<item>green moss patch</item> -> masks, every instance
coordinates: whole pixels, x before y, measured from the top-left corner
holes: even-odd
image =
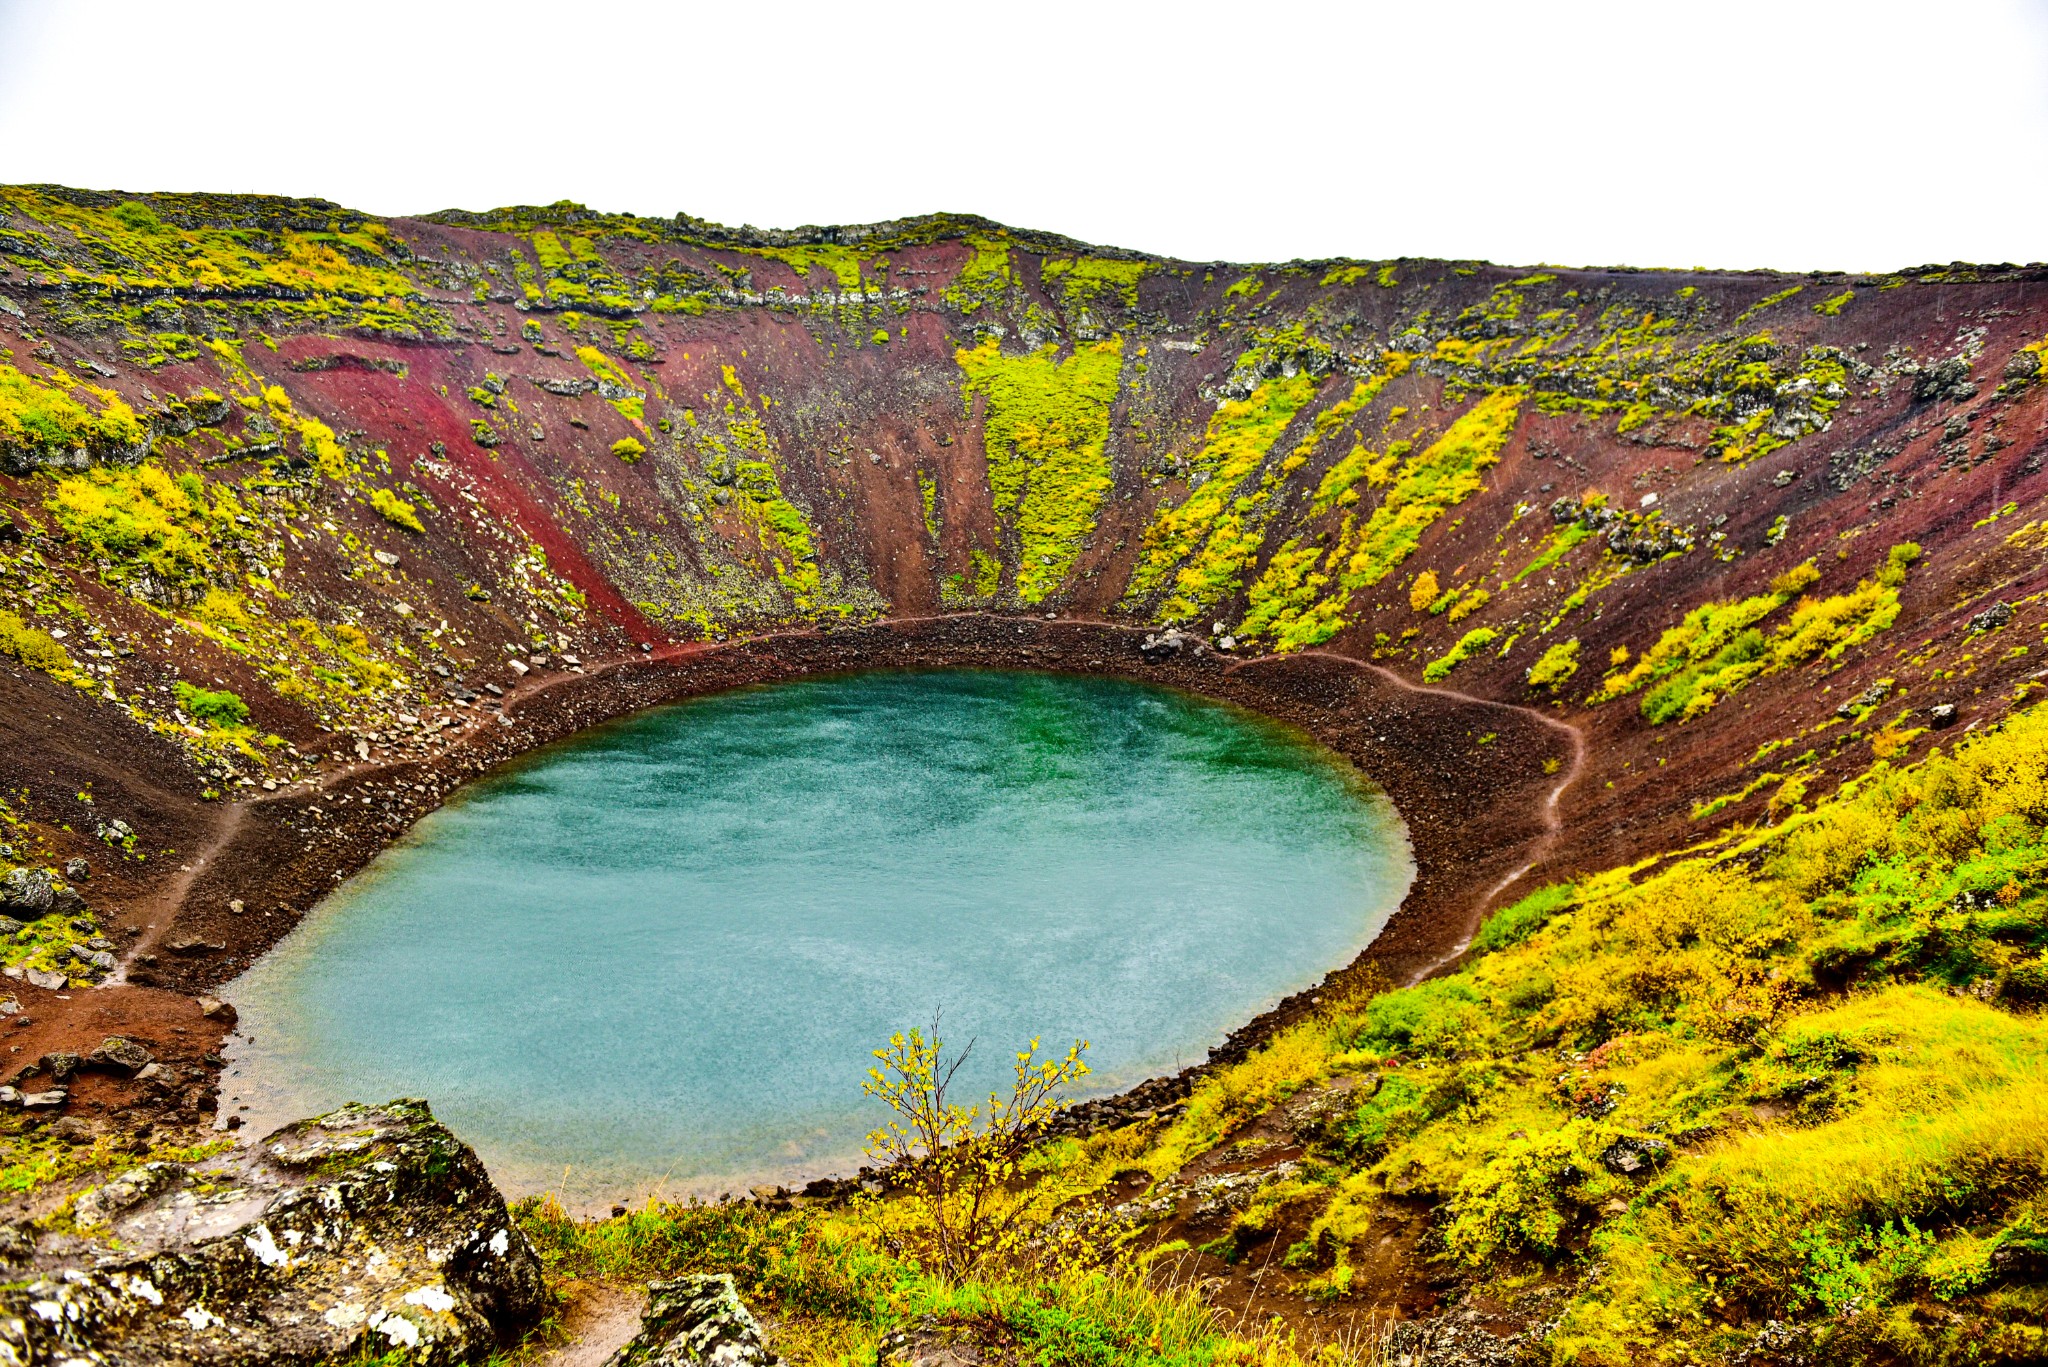
[[[1057,592],[1075,563],[1112,483],[1106,450],[1110,411],[1117,397],[1123,342],[1115,338],[1083,346],[1062,360],[1055,345],[1017,356],[1003,356],[995,340],[956,353],[969,403],[978,395],[985,400],[982,435],[997,522],[1016,538],[1015,594],[1024,603],[1036,603]]]

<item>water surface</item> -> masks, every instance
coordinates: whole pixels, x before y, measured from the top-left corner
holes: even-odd
[[[226,1087],[263,1128],[350,1101],[424,1095],[513,1192],[559,1189],[578,1202],[723,1189],[853,1168],[876,1113],[858,1090],[873,1047],[940,1010],[947,1038],[978,1041],[967,1075],[985,1091],[1023,1041],[1089,1039],[1093,1091],[1108,1092],[1200,1059],[1230,1028],[1353,956],[1377,931],[1413,877],[1406,841],[1390,803],[1345,763],[1283,726],[1208,701],[1117,680],[980,671],[865,674],[743,690],[650,711],[543,750],[458,796],[348,882],[228,992],[243,1020]]]

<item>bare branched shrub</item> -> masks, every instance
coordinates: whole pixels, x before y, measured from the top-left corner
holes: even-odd
[[[1032,1203],[1020,1188],[1021,1164],[1063,1104],[1057,1093],[1090,1071],[1082,1059],[1088,1044],[1077,1039],[1063,1057],[1040,1058],[1038,1038],[1014,1057],[1014,1087],[1007,1098],[991,1093],[985,1103],[963,1105],[953,1099],[953,1082],[972,1051],[972,1042],[949,1058],[935,1018],[929,1034],[916,1029],[892,1036],[889,1047],[878,1050],[863,1091],[889,1105],[896,1117],[867,1137],[868,1154],[882,1163],[901,1166],[924,1219],[916,1237],[936,1269],[953,1280],[965,1279],[996,1262],[1014,1259],[1036,1232]]]

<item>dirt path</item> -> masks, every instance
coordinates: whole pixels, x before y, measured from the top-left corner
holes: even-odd
[[[1387,667],[1329,651],[1307,650],[1287,655],[1271,654],[1232,660],[1225,673],[1235,673],[1246,667],[1297,658],[1316,658],[1334,661],[1373,675],[1404,691],[1447,698],[1466,704],[1517,712],[1570,739],[1571,760],[1547,795],[1539,811],[1544,831],[1531,843],[1526,859],[1492,886],[1480,901],[1481,910],[1533,869],[1551,852],[1562,832],[1561,798],[1583,771],[1588,750],[1582,729],[1533,706],[1506,702],[1410,681]],[[1410,981],[1422,981],[1465,954],[1478,927],[1476,919],[1473,932],[1461,937],[1453,947],[1411,975]]]
[[[644,1288],[629,1289],[602,1283],[585,1282],[572,1285],[562,1318],[561,1332],[564,1339],[529,1359],[530,1367],[600,1367],[639,1330],[641,1312],[647,1298]]]
[[[97,985],[99,989],[127,984],[129,968],[141,954],[153,952],[183,909],[191,888],[210,860],[232,842],[241,829],[251,803],[226,803],[204,849],[180,865],[178,873],[159,890],[125,907],[125,916],[141,925],[142,931],[121,954],[115,971]]]

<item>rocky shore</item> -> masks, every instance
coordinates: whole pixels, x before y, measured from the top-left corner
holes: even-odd
[[[1571,732],[1529,710],[1410,685],[1369,665],[1318,655],[1246,660],[1188,633],[1158,634],[1099,623],[960,616],[892,622],[858,629],[786,634],[720,646],[672,648],[571,673],[539,676],[487,709],[446,749],[403,738],[364,747],[368,757],[323,783],[302,785],[237,804],[230,829],[197,872],[176,911],[127,970],[129,983],[200,995],[232,978],[291,929],[325,894],[466,781],[591,725],[644,708],[734,687],[866,669],[1019,668],[1111,675],[1157,683],[1233,703],[1296,726],[1353,763],[1392,798],[1408,826],[1417,875],[1408,896],[1368,951],[1318,984],[1249,1021],[1212,1050],[1211,1061],[1232,1062],[1328,992],[1350,991],[1369,981],[1412,979],[1455,955],[1506,878],[1551,852],[1550,799],[1572,775]],[[1119,1098],[1095,1102],[1103,1123],[1172,1101],[1209,1063]]]

